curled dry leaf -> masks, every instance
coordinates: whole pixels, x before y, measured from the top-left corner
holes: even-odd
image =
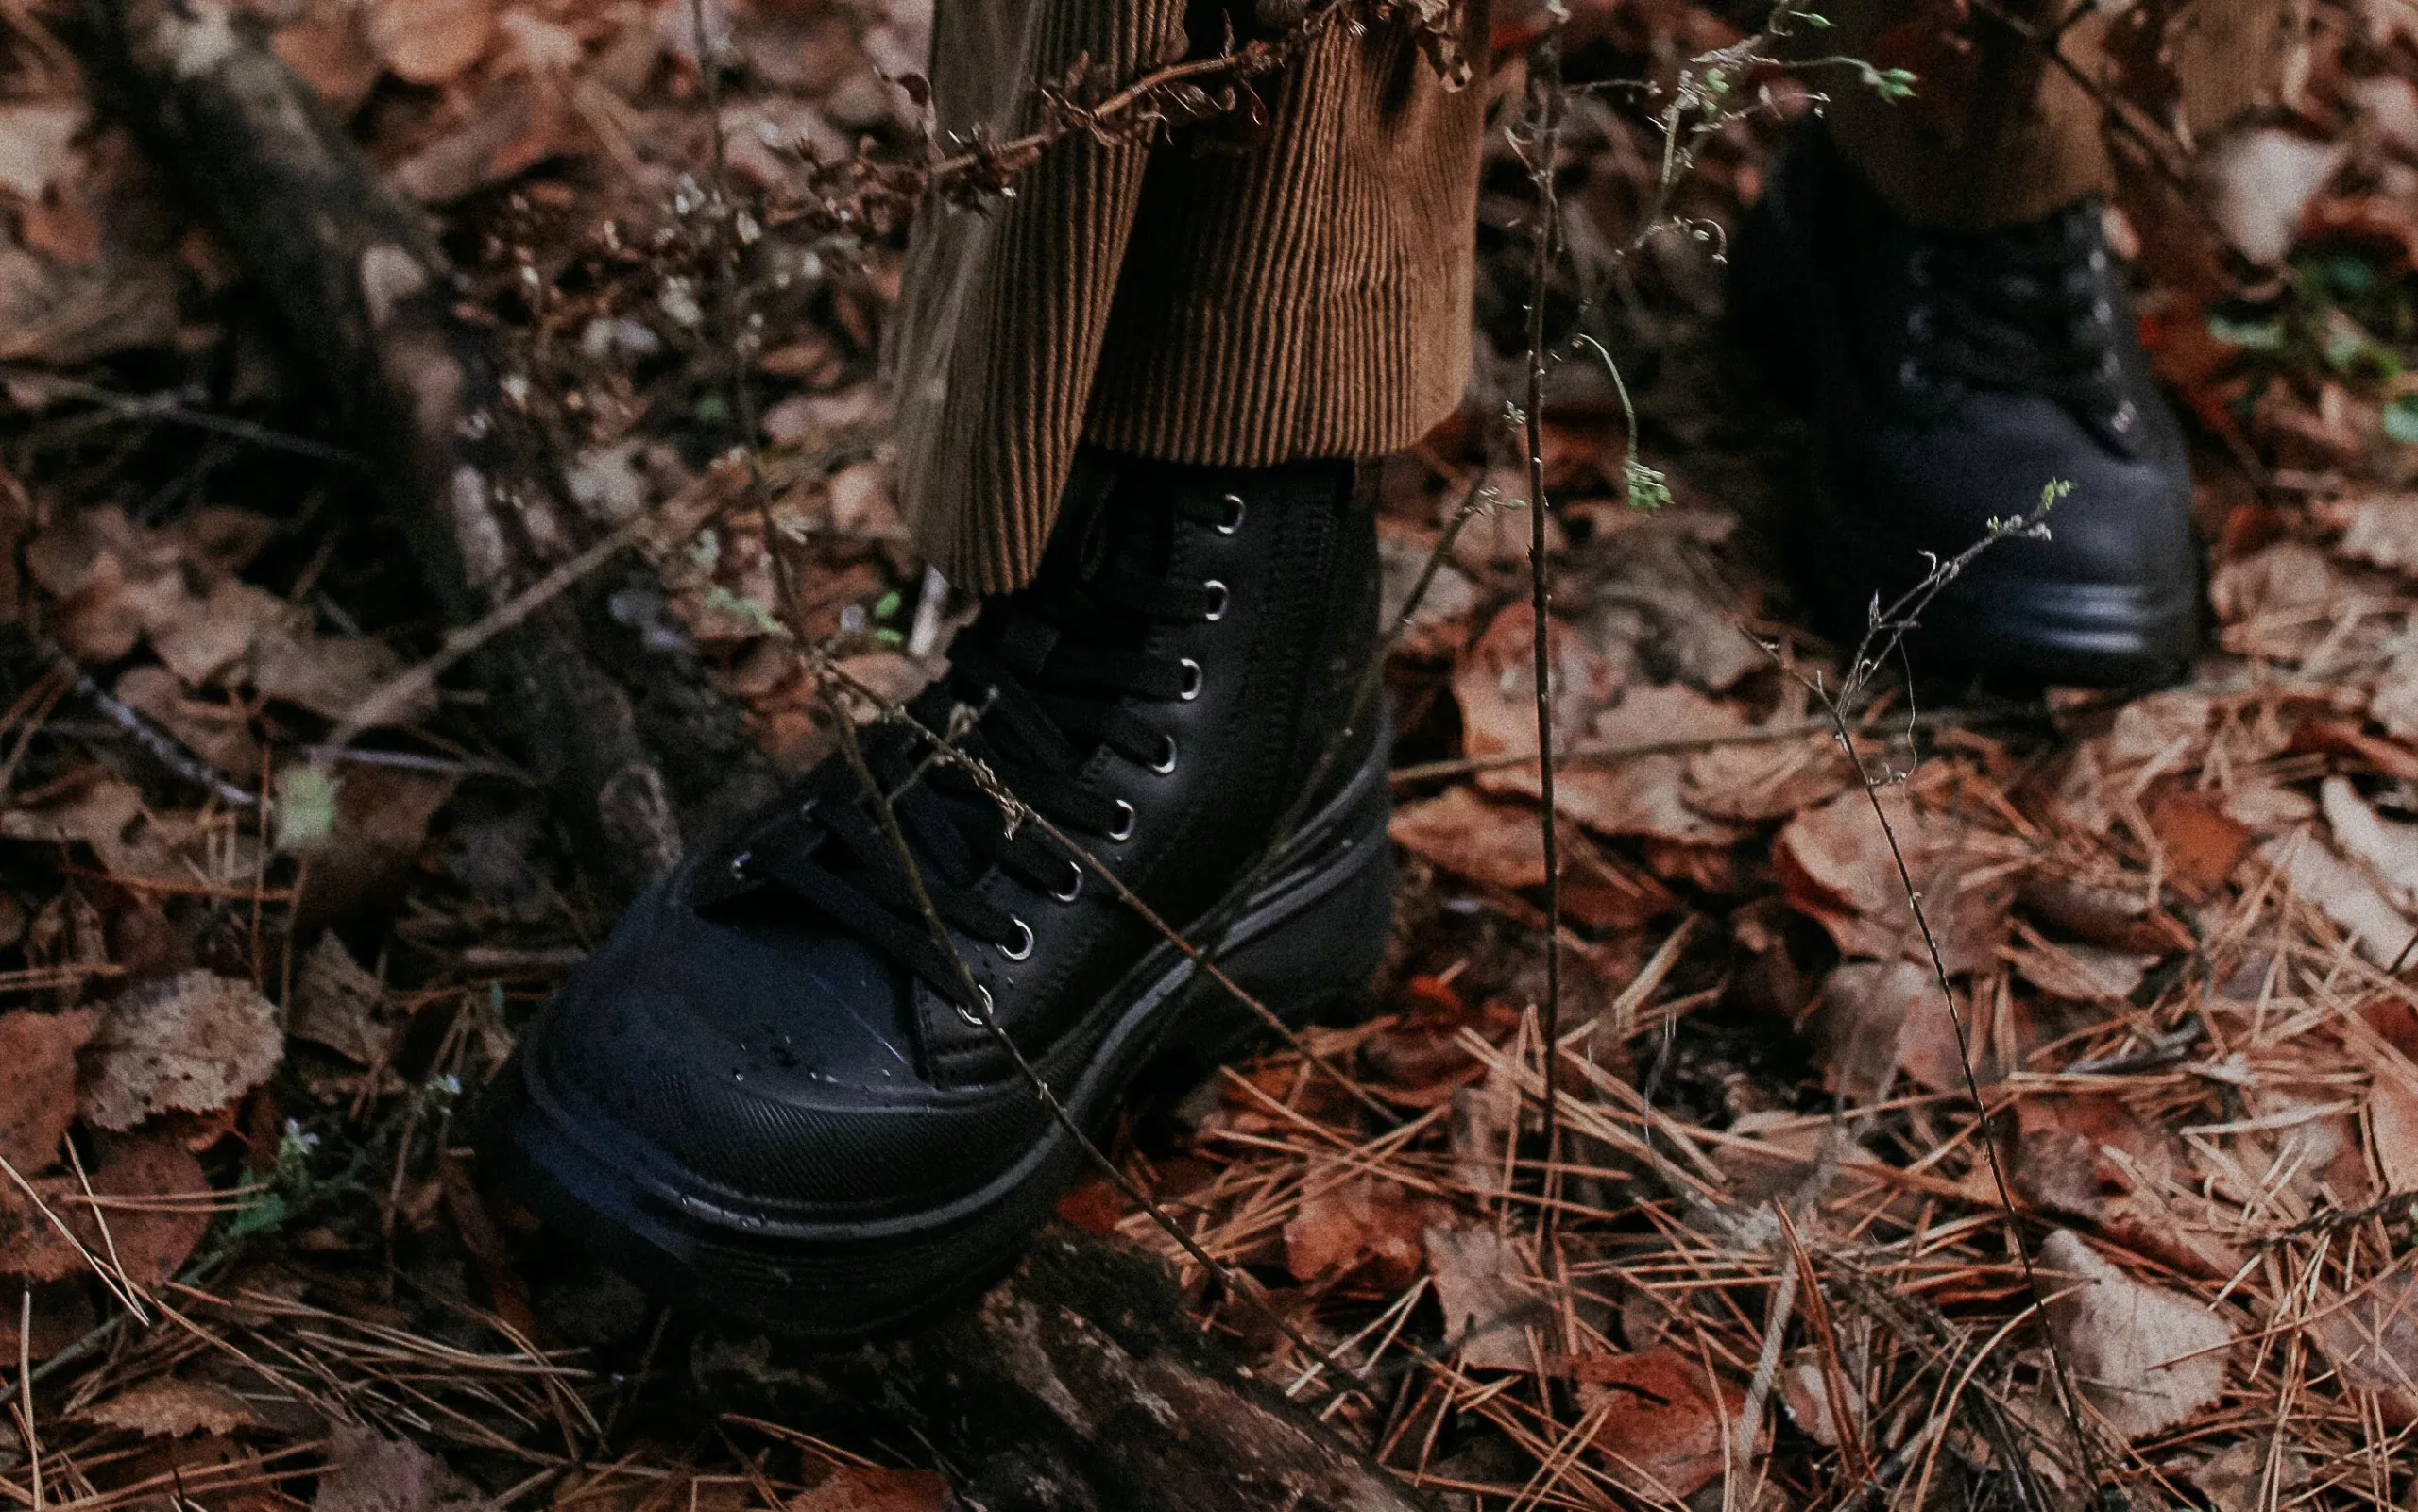
[[[2024,929],[2023,943],[2007,954],[2019,977],[2049,995],[2073,1002],[2121,1004],[2137,991],[2160,955],[2121,950],[2080,943],[2057,943]]]
[[[2196,1300],[2140,1283],[2106,1260],[2070,1230],[2057,1230],[2042,1243],[2038,1261],[2058,1291],[2048,1306],[2049,1326],[2076,1377],[2080,1392],[2121,1436],[2131,1441],[2185,1421],[2222,1394],[2233,1334],[2227,1323]]]
[[[1851,1431],[1861,1434],[1866,1408],[1854,1382],[1843,1370],[1835,1374],[1826,1367],[1822,1352],[1811,1345],[1794,1351],[1781,1371],[1782,1400],[1794,1424],[1826,1448],[1837,1448],[1842,1441],[1841,1418]],[[1844,1403],[1833,1403],[1833,1384],[1843,1387]]]
[[[2360,868],[2340,857],[2313,834],[2305,832],[2262,842],[2258,855],[2271,865],[2281,869],[2295,894],[2320,910],[2352,939],[2359,953],[2376,965],[2391,965],[2412,936],[2413,926]]]
[[[2418,493],[2373,494],[2358,501],[2336,546],[2339,552],[2353,559],[2410,575],[2418,575]]]
[[[1602,1418],[1590,1445],[1610,1461],[1610,1477],[1647,1504],[1666,1505],[1689,1498],[1722,1473],[1726,1463],[1725,1435],[1738,1423],[1745,1407],[1743,1396],[1727,1383],[1709,1381],[1704,1364],[1672,1349],[1656,1349],[1638,1353],[1570,1361],[1582,1408]]]
[[[2188,1475],[2190,1480],[2207,1498],[2214,1512],[2257,1512],[2273,1505],[2292,1504],[2312,1480],[2307,1463],[2296,1450],[2269,1439],[2254,1439],[2234,1443]]]
[[[1956,1031],[1930,968],[1908,960],[1848,962],[1834,969],[1825,980],[1811,1028],[1817,1046],[1817,1057],[1841,1096],[1864,1105],[1882,1100],[1899,1069],[1931,1092],[1963,1088],[1964,1082]]]
[[[955,1512],[963,1505],[941,1473],[931,1470],[843,1465],[835,1467],[824,1480],[786,1503],[786,1512]]]
[[[1470,1368],[1523,1370],[1535,1368],[1539,1354],[1528,1334],[1553,1327],[1552,1311],[1542,1299],[1521,1283],[1534,1269],[1517,1244],[1489,1226],[1459,1228],[1437,1223],[1424,1229],[1423,1247],[1444,1319],[1446,1338],[1457,1347],[1463,1362]]]
[[[91,1172],[92,1187],[102,1204],[97,1209],[80,1200],[80,1190],[71,1201],[70,1226],[95,1255],[114,1257],[128,1280],[145,1290],[157,1288],[181,1268],[207,1232],[212,1217],[210,1185],[199,1163],[175,1133],[147,1130],[130,1139],[103,1140],[99,1163]]]
[[[1642,755],[1564,770],[1558,780],[1557,802],[1562,813],[1593,830],[1609,835],[1634,835],[1685,844],[1727,844],[1740,838],[1741,830],[1697,812],[1682,797],[1690,758],[1685,751]],[[1631,687],[1617,706],[1596,717],[1592,734],[1597,739],[1623,747],[1713,739],[1744,732],[1747,722],[1736,707],[1709,698],[1681,684]]]
[[[447,82],[477,61],[485,50],[493,26],[493,14],[486,0],[382,0],[369,10],[367,40],[381,60],[400,77],[414,84],[434,85]]]
[[[1514,603],[1502,610],[1463,655],[1453,676],[1453,691],[1462,718],[1464,755],[1475,760],[1537,752],[1536,705],[1532,637],[1535,620],[1527,603]],[[1557,739],[1566,742],[1587,728],[1593,715],[1618,688],[1612,674],[1569,627],[1554,620],[1547,628]],[[1481,773],[1478,786],[1491,792],[1519,792],[1534,797],[1540,788],[1535,767],[1531,764]]]
[[[2254,832],[2204,794],[2176,791],[2163,794],[2148,806],[2147,818],[2160,848],[2169,880],[2188,894],[2204,898],[2223,883],[2253,844]]]
[[[99,1129],[128,1130],[156,1113],[212,1111],[228,1105],[266,1079],[282,1056],[283,1039],[275,1007],[251,984],[200,969],[129,990],[109,1007],[87,1055],[87,1071],[81,1089],[82,1115]]]
[[[76,1415],[77,1420],[133,1433],[145,1438],[187,1436],[196,1434],[222,1436],[260,1424],[241,1397],[219,1385],[167,1377],[149,1381],[102,1402],[83,1407]]]
[[[379,1022],[376,1014],[384,994],[377,978],[358,964],[332,931],[323,935],[305,960],[295,982],[295,999],[290,1033],[336,1052],[363,1065],[380,1061],[392,1040],[393,1028]]]
[[[1373,1283],[1391,1292],[1412,1283],[1422,1267],[1424,1213],[1401,1184],[1328,1168],[1314,1168],[1305,1184],[1312,1190],[1283,1232],[1287,1269],[1301,1282],[1369,1266]]]
[[[2346,857],[2365,864],[2394,904],[2407,909],[2418,896],[2418,825],[2383,819],[2361,796],[2347,778],[2337,775],[2325,778],[2320,788],[2320,807],[2328,823],[2337,845]]]
[[[1406,805],[1395,812],[1388,830],[1395,842],[1445,871],[1482,884],[1512,890],[1542,887],[1546,875],[1539,812],[1524,806],[1489,802],[1471,789],[1456,787],[1435,798]],[[1630,928],[1669,911],[1676,900],[1654,879],[1606,858],[1584,835],[1566,824],[1560,827],[1561,907],[1575,922],[1594,929]]]
[[[1889,787],[1875,793],[1890,827],[1885,833],[1865,790],[1853,790],[1796,816],[1782,829],[1774,846],[1774,860],[1791,904],[1818,922],[1848,956],[1928,960],[1889,839],[1893,832],[1923,900],[1925,914],[1950,973],[1964,974],[1991,964],[2007,929],[2014,887],[2001,869],[1989,868],[1990,852],[1981,835],[1923,815],[1902,787]]]
[[[59,1157],[60,1142],[66,1134],[76,1113],[77,1054],[93,1034],[98,1015],[89,1009],[58,1013],[22,1011],[0,1014],[0,1158],[4,1158],[21,1174],[38,1173]]]
[[[2209,218],[2235,247],[2252,261],[2271,267],[2281,263],[2298,237],[2308,203],[2323,190],[2347,157],[2348,143],[2316,142],[2276,127],[2256,127],[2229,135],[2209,148],[2202,161],[2202,180]]]
[[[320,1476],[312,1512],[477,1512],[490,1504],[485,1497],[437,1457],[412,1442],[386,1439],[373,1429],[350,1424],[336,1424],[329,1449],[329,1467]]]
[[[2349,1388],[2372,1396],[2387,1425],[2397,1428],[2418,1422],[2418,1279],[2404,1268],[2380,1277],[2337,1306],[2330,1298],[2315,1300],[2307,1331]]]

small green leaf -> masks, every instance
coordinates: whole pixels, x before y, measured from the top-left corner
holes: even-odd
[[[2382,429],[2385,435],[2395,442],[2407,445],[2418,445],[2418,393],[2405,393],[2395,398],[2382,412]]]
[[[1671,494],[1663,472],[1643,463],[1633,454],[1625,463],[1623,482],[1625,498],[1630,508],[1644,511],[1658,510],[1670,502]]]
[[[704,607],[729,615],[752,633],[772,636],[787,636],[787,629],[766,606],[756,601],[735,594],[722,585],[710,585],[704,596]]]
[[[887,619],[896,614],[903,604],[903,597],[898,591],[893,590],[885,593],[877,600],[872,611],[875,619]]]
[[[894,629],[878,628],[874,632],[875,637],[880,644],[895,647],[903,644],[905,639],[903,634]]]
[[[307,848],[326,840],[334,832],[338,784],[332,773],[316,764],[304,762],[288,765],[278,773],[275,786],[273,815],[273,847],[281,852]]]
[[[2207,329],[2212,338],[2225,344],[2258,352],[2273,352],[2281,350],[2286,338],[2282,322],[2273,319],[2239,321],[2216,314],[2207,316]]]

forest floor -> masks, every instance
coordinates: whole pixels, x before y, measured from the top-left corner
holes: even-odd
[[[1660,187],[1660,139],[1630,91],[1575,95],[1559,194],[1574,261],[1550,296],[1619,354],[1666,505],[1629,507],[1627,423],[1596,368],[1565,364],[1545,410],[1562,877],[1558,1156],[1539,1161],[1543,929],[1525,468],[1496,419],[1523,362],[1530,179],[1497,134],[1482,197],[1477,397],[1381,478],[1389,605],[1398,609],[1464,499],[1487,502],[1452,545],[1388,663],[1404,885],[1391,960],[1358,1011],[1304,1036],[1340,1080],[1283,1048],[1135,1100],[1112,1152],[1200,1247],[1377,1387],[1342,1391],[1104,1181],[1067,1198],[1062,1221],[1165,1253],[1209,1329],[1444,1506],[2002,1505],[2023,1485],[2069,1501],[2103,1471],[2141,1507],[2418,1506],[2418,9],[2404,0],[2313,0],[2279,102],[2197,156],[2213,227],[2143,170],[2110,214],[2141,281],[2143,331],[2192,428],[2212,647],[2188,683],[2137,695],[1875,685],[1848,759],[1810,686],[1839,687],[1844,654],[1796,628],[1768,546],[1805,450],[1725,355],[1718,245],[1807,92],[1794,79],[1705,146],[1672,208],[1705,235],[1659,237],[1608,280],[1587,259],[1632,236]],[[469,1504],[921,1512],[962,1504],[911,1430],[826,1442],[811,1424],[655,1411],[680,1393],[660,1312],[608,1274],[528,1270],[477,1188],[458,1113],[613,911],[463,677],[340,751],[321,742],[370,693],[439,650],[445,628],[320,388],[172,182],[91,97],[66,5],[9,0],[0,15],[0,1504],[418,1512]],[[753,446],[778,487],[769,520],[734,512],[656,551],[662,586],[613,612],[696,644],[786,772],[830,750],[832,715],[794,646],[833,645],[851,676],[895,695],[927,681],[965,605],[919,563],[894,507],[874,367],[904,236],[838,234],[788,215],[808,161],[915,152],[928,18],[911,0],[254,0],[278,47],[442,231],[576,502],[598,534],[707,486],[730,446]],[[1739,34],[1677,0],[1640,0],[1572,20],[1573,76],[1658,84]],[[760,418],[739,433],[703,213],[744,206],[742,358]],[[1946,968],[1947,1001],[1875,805],[1901,848]],[[803,616],[781,611],[773,552],[796,572]],[[695,15],[722,63],[718,92],[701,87]]]

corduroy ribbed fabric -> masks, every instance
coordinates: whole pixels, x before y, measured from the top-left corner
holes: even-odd
[[[1448,88],[1401,31],[1332,32],[1264,90],[1270,107],[1267,136],[1244,154],[1208,155],[1183,131],[1153,147],[1068,140],[1014,180],[1014,195],[973,208],[928,204],[916,223],[901,302],[886,342],[905,515],[926,554],[957,585],[985,594],[1020,586],[1039,563],[1077,446],[1085,441],[1163,460],[1244,466],[1327,456],[1366,456],[1406,446],[1457,404],[1468,374],[1475,188],[1490,87]],[[1884,104],[1840,68],[1818,75],[1835,140],[1901,213],[1916,223],[1973,229],[2030,219],[2108,185],[2100,110],[2090,93],[1971,8],[1946,0],[1841,0],[1822,8],[1835,25],[1806,39],[1825,51],[1920,72],[1915,102]],[[1127,79],[1186,52],[1185,0],[938,0],[932,77],[942,130],[962,141],[981,126],[1002,140],[1032,128],[1036,80],[1061,78],[1081,59],[1093,78]],[[2210,129],[2271,86],[2285,0],[2194,0],[2168,35],[2169,54],[2194,127]],[[2064,50],[2086,75],[2105,73],[2107,29],[2134,14],[2107,6],[2067,32]],[[1483,0],[1470,8],[1467,52],[1483,68],[1488,17]],[[2013,12],[2038,20],[2078,0],[2005,0]]]
[[[1248,151],[1210,155],[1198,134],[1182,132],[1157,149],[1070,139],[1014,180],[1014,197],[974,209],[928,204],[919,217],[885,360],[896,411],[903,510],[924,551],[954,584],[986,594],[1019,586],[1037,567],[1075,449],[1084,439],[1160,459],[1238,465],[1371,454],[1405,446],[1456,406],[1466,381],[1476,177],[1487,93],[1482,82],[1450,90],[1403,29],[1376,26],[1356,34],[1337,26],[1262,90],[1269,101],[1269,128]],[[1060,77],[1081,57],[1096,76],[1121,79],[1186,51],[1183,0],[943,0],[935,16],[933,88],[944,128],[963,137],[981,122],[1002,138],[1031,129],[1031,79]],[[1468,28],[1484,60],[1484,5]]]

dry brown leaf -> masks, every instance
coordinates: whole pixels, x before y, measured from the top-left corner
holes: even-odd
[[[295,1001],[288,1031],[295,1037],[324,1046],[366,1066],[382,1060],[393,1038],[393,1027],[378,1022],[377,1011],[384,997],[379,980],[355,961],[340,939],[332,931],[324,934],[307,957],[295,981]]]
[[[450,205],[480,189],[504,181],[550,159],[574,150],[581,140],[576,117],[566,101],[566,89],[559,78],[523,74],[490,84],[478,92],[469,116],[453,130],[428,143],[392,170],[390,177],[397,186],[422,204]]]
[[[172,868],[172,858],[148,814],[139,790],[129,784],[105,778],[90,784],[41,808],[0,811],[0,838],[60,844],[84,843],[91,846],[104,869],[115,876],[164,876]]]
[[[1490,1226],[1454,1227],[1439,1224],[1424,1229],[1423,1247],[1444,1319],[1446,1339],[1458,1350],[1465,1366],[1474,1369],[1533,1370],[1539,1359],[1529,1333],[1552,1328],[1552,1311],[1544,1300],[1522,1283],[1533,1271],[1520,1247]]]
[[[2124,951],[2083,943],[2056,943],[2024,929],[2022,944],[2007,951],[2006,958],[2022,978],[2051,996],[2082,1003],[2120,1004],[2133,995],[2160,957],[2155,954]]]
[[[2362,956],[2379,966],[2392,963],[2412,936],[2413,926],[2359,867],[2339,856],[2313,834],[2305,832],[2262,842],[2258,855],[2271,865],[2281,868],[2294,893],[2319,909],[2350,938]]]
[[[370,9],[366,36],[375,54],[400,77],[411,83],[431,85],[446,83],[476,62],[485,49],[495,21],[489,0],[381,0]]]
[[[2318,142],[2276,127],[2253,127],[2229,135],[2209,147],[2201,158],[2202,186],[2209,219],[2237,249],[2252,261],[2269,266],[2280,265],[2297,239],[2307,208],[2344,161],[2349,150],[2348,143]]]
[[[2325,777],[2320,787],[2320,807],[2329,824],[2337,846],[2346,857],[2364,863],[2393,902],[2406,909],[2418,895],[2418,825],[2383,819],[2361,796],[2347,778],[2338,775]]]
[[[372,1429],[341,1422],[333,1425],[327,1470],[320,1476],[312,1512],[477,1512],[488,1504],[487,1499],[437,1457],[410,1441],[388,1440]]]
[[[1865,1105],[1882,1101],[1899,1069],[1928,1090],[1942,1091],[1964,1086],[1955,1031],[1931,969],[1912,961],[1851,961],[1835,968],[1825,980],[1811,1026],[1818,1061],[1840,1096]]]
[[[79,101],[59,100],[0,103],[0,188],[29,203],[43,200],[52,185],[76,168],[75,139],[85,127],[89,112]]]
[[[130,1130],[150,1115],[174,1111],[209,1112],[228,1105],[267,1078],[282,1057],[282,1037],[275,1007],[252,984],[199,969],[130,990],[110,1005],[87,1055],[87,1073],[80,1092],[83,1116],[99,1129]]]
[[[105,1139],[90,1180],[95,1196],[107,1200],[97,1213],[77,1191],[62,1213],[89,1250],[105,1258],[112,1255],[129,1281],[145,1291],[159,1287],[181,1267],[207,1232],[213,1215],[206,1201],[212,1189],[198,1162],[174,1131],[147,1131],[128,1139]]]
[[[2394,653],[2377,678],[2369,701],[2368,715],[2392,736],[2406,741],[2418,737],[2418,647],[2409,647]]]
[[[1405,1188],[1395,1182],[1314,1166],[1304,1185],[1320,1189],[1303,1198],[1296,1216],[1284,1226],[1286,1266],[1296,1279],[1303,1282],[1369,1266],[1371,1283],[1392,1293],[1413,1283],[1421,1270],[1425,1215]]]
[[[955,1495],[945,1477],[935,1470],[895,1470],[877,1467],[839,1466],[815,1486],[786,1502],[787,1512],[956,1512],[963,1504]]]
[[[2147,817],[2161,849],[2169,879],[2192,895],[2205,897],[2224,882],[2256,839],[2250,828],[2228,814],[2204,794],[2176,791],[2163,794],[2149,805]]]
[[[372,693],[406,670],[403,660],[381,642],[366,637],[324,637],[280,628],[264,632],[251,647],[246,680],[264,696],[299,705],[332,720],[347,717]],[[385,722],[410,724],[434,712],[436,696],[431,691],[400,705]]]
[[[21,1174],[35,1174],[52,1164],[76,1113],[77,1053],[91,1037],[98,1016],[89,1009],[58,1013],[22,1011],[0,1014],[0,1154]]]
[[[2418,1421],[2418,1279],[2404,1269],[2376,1279],[2339,1306],[2326,1298],[2312,1299],[2312,1319],[2307,1330],[2350,1390],[2372,1395],[2387,1426],[2398,1429]]]
[[[2189,1479],[2208,1499],[2214,1512],[2261,1512],[2270,1506],[2293,1504],[2311,1480],[2308,1466],[2297,1451],[2262,1436],[2226,1447],[2208,1463],[2189,1472]],[[2270,1486],[2278,1495],[2270,1498]]]
[[[1541,887],[1547,876],[1539,810],[1522,806],[1489,802],[1468,788],[1455,788],[1433,799],[1408,804],[1395,812],[1388,830],[1397,844],[1445,871],[1489,886],[1516,890]],[[1572,920],[1589,928],[1614,929],[1631,927],[1669,911],[1676,900],[1653,879],[1604,857],[1585,836],[1566,823],[1559,830],[1563,909]]]
[[[1744,1398],[1726,1383],[1708,1381],[1705,1365],[1674,1349],[1657,1349],[1639,1353],[1571,1361],[1581,1409],[1603,1417],[1590,1446],[1609,1459],[1611,1476],[1647,1504],[1667,1505],[1685,1500],[1721,1474],[1726,1465],[1725,1432],[1743,1413]]]
[[[196,687],[215,680],[251,652],[257,640],[295,620],[297,612],[278,597],[237,580],[219,581],[203,595],[187,594],[181,602],[158,613],[145,622],[150,643],[170,671],[189,686]]]
[[[69,1199],[81,1194],[71,1178],[31,1180],[32,1196],[14,1182],[0,1177],[0,1275],[37,1283],[58,1281],[84,1270],[83,1258],[55,1222],[67,1220]]]
[[[2336,547],[2341,554],[2362,562],[2409,574],[2418,574],[2418,493],[2374,494],[2357,501]]]
[[[2041,1244],[2038,1263],[2060,1292],[2047,1307],[2050,1328],[2073,1370],[2081,1393],[2127,1441],[2162,1431],[2187,1419],[2222,1395],[2233,1332],[2227,1323],[2196,1300],[2140,1283],[2103,1258],[2072,1231],[2057,1230]]]
[[[1792,906],[1818,921],[1848,955],[1882,959],[1929,960],[1889,840],[1865,791],[1859,788],[1798,815],[1783,827],[1774,846],[1774,861]],[[1947,822],[1925,820],[1902,787],[1881,789],[1876,795],[1923,899],[1926,916],[1950,973],[1961,975],[1992,964],[2007,929],[2014,889],[2002,872],[1988,867],[1980,837],[1964,835]]]
[[[261,747],[251,733],[248,713],[239,705],[190,697],[176,675],[163,667],[145,664],[129,668],[120,675],[112,691],[118,700],[159,725],[219,771],[249,780],[261,768]]]
[[[1682,797],[1690,756],[1684,753],[1660,753],[1566,769],[1558,777],[1557,803],[1562,814],[1603,834],[1642,836],[1685,844],[1728,844],[1740,837],[1741,831],[1694,810]],[[1631,687],[1617,706],[1596,717],[1592,736],[1600,741],[1626,746],[1703,739],[1736,734],[1747,727],[1744,714],[1733,706],[1709,698],[1681,684]]]
[[[143,1437],[183,1437],[197,1434],[224,1436],[244,1428],[259,1427],[259,1420],[238,1395],[219,1385],[165,1377],[149,1381],[102,1402],[82,1407],[75,1416],[81,1421],[134,1433]]]
[[[350,0],[309,0],[299,19],[280,28],[272,37],[272,48],[282,61],[307,81],[338,117],[349,117],[368,97],[384,67],[370,44],[363,23],[364,8]]]
[[[1532,638],[1534,620],[1527,603],[1515,603],[1503,609],[1461,658],[1453,677],[1453,690],[1462,717],[1464,755],[1477,760],[1537,751],[1536,707]],[[1569,627],[1557,620],[1549,622],[1547,637],[1554,688],[1554,712],[1557,740],[1568,742],[1583,731],[1618,688],[1611,672]],[[1482,773],[1477,785],[1490,791],[1536,795],[1540,782],[1532,764]]]
[[[1753,823],[1783,818],[1832,798],[1855,780],[1851,770],[1831,737],[1815,736],[1794,741],[1721,746],[1688,756],[1683,795],[1689,807],[1713,818],[1741,823]]]
[[[1781,1382],[1784,1404],[1795,1425],[1826,1448],[1837,1448],[1841,1442],[1840,1415],[1831,1401],[1834,1379],[1844,1389],[1847,1426],[1860,1435],[1867,1408],[1854,1384],[1842,1370],[1835,1375],[1827,1368],[1820,1349],[1806,1345],[1793,1352],[1784,1368]]]

